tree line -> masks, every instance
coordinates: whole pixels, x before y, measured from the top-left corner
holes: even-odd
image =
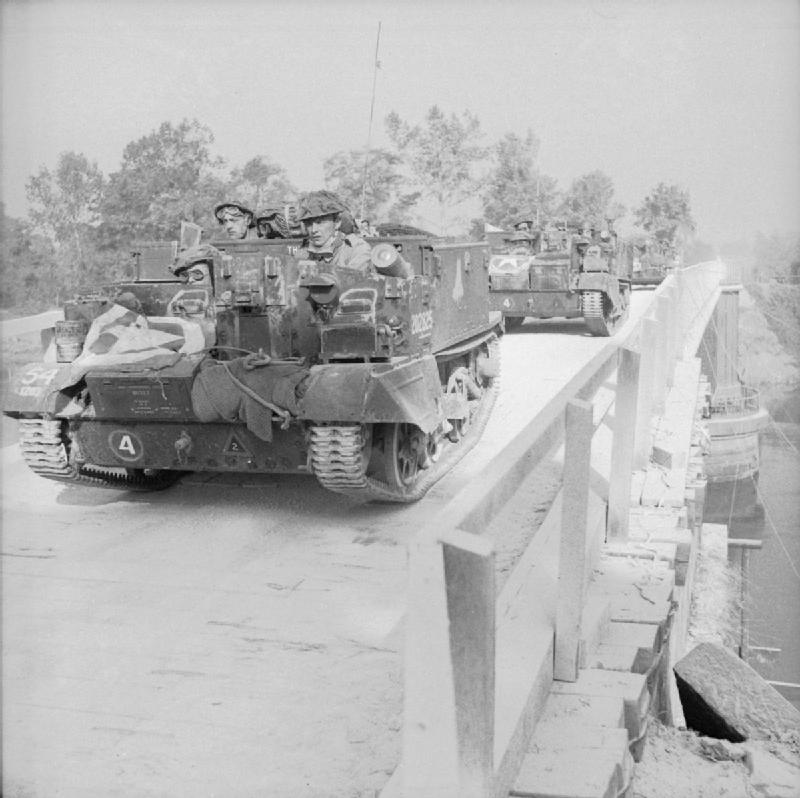
[[[106,175],[83,153],[63,152],[53,168],[43,167],[25,183],[30,209],[27,219],[10,218],[2,211],[2,280],[0,284],[0,308],[34,308],[54,304],[78,290],[107,283],[124,275],[132,242],[144,240],[174,240],[181,220],[191,221],[210,231],[217,228],[212,208],[223,199],[236,199],[256,210],[296,199],[300,193],[282,166],[265,155],[256,155],[241,166],[230,167],[212,152],[213,131],[196,120],[184,120],[177,124],[168,122],[124,147],[119,170]],[[433,105],[420,123],[413,125],[393,112],[384,120],[391,147],[333,152],[323,163],[325,187],[339,194],[356,215],[377,222],[411,223],[416,206],[425,198],[437,207],[439,232],[482,238],[485,223],[505,229],[523,217],[545,224],[554,220],[600,227],[625,215],[627,209],[616,200],[613,179],[599,170],[580,176],[564,190],[538,168],[539,141],[531,130],[522,135],[510,131],[494,144],[485,145],[479,119],[469,111],[447,114]],[[688,192],[677,186],[659,182],[633,211],[635,222],[646,235],[674,243],[688,241],[695,231]],[[483,219],[453,220],[452,208],[471,196],[481,198]]]

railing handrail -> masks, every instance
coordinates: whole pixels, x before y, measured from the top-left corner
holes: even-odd
[[[501,673],[484,674],[475,663],[508,663],[498,645],[509,642],[495,637],[497,602],[492,586],[493,548],[480,534],[519,488],[532,469],[557,448],[569,426],[581,442],[570,444],[573,454],[589,449],[598,421],[588,400],[617,372],[617,401],[626,407],[614,412],[612,458],[615,468],[608,485],[609,534],[627,535],[627,517],[613,532],[612,494],[623,497],[628,509],[633,452],[622,469],[620,451],[634,448],[631,427],[638,413],[647,421],[662,401],[671,382],[674,360],[694,357],[717,297],[723,264],[715,261],[674,270],[653,294],[654,317],[643,317],[624,338],[609,341],[483,470],[465,486],[417,533],[409,548],[409,610],[406,617],[405,708],[403,765],[384,791],[383,796],[499,796],[508,793],[510,772],[523,754],[515,748],[525,744],[523,728],[533,728],[521,715],[513,732],[504,727],[503,741],[496,739],[495,703],[507,709],[509,683],[519,682],[520,674],[504,679]],[[585,462],[580,469],[571,464],[571,510],[565,497],[562,505],[561,552],[583,558],[579,563],[558,562],[558,584],[570,582],[582,602],[591,566],[589,528],[584,501],[574,496],[589,496],[589,477]],[[564,632],[551,621],[538,631],[547,638],[535,649],[545,658],[536,667],[526,661],[531,696],[542,692],[560,664],[562,674],[577,669],[577,639],[574,631]],[[467,611],[476,619],[474,627],[465,632],[463,623],[447,613]],[[502,593],[503,617],[508,617],[507,587],[525,582],[513,572]],[[567,622],[580,624],[580,603],[571,598]],[[583,513],[586,530],[573,530],[570,524]],[[486,601],[493,602],[493,611],[474,609]],[[521,714],[536,701],[522,699]],[[464,597],[470,584],[475,584],[475,595]],[[559,593],[558,615],[565,622]],[[571,571],[581,573],[577,579],[568,578]],[[565,547],[565,535],[575,539]],[[644,423],[644,435],[652,434]]]

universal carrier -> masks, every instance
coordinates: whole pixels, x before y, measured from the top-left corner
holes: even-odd
[[[534,233],[530,252],[513,250],[492,255],[489,273],[492,308],[502,312],[507,328],[519,326],[525,318],[546,319],[558,317],[583,319],[590,333],[595,336],[609,336],[625,321],[629,311],[630,287],[630,259],[628,249],[620,244],[614,231],[587,238],[567,233],[565,229]]]
[[[322,263],[303,259],[302,241],[264,239],[217,242],[209,259],[210,281],[186,285],[169,272],[178,244],[149,244],[135,247],[133,279],[65,304],[64,317],[48,334],[44,359],[16,373],[3,412],[20,420],[22,454],[32,470],[47,479],[143,489],[163,488],[188,471],[313,474],[325,488],[362,499],[416,501],[479,437],[497,392],[499,313],[490,313],[488,291],[489,249],[483,244],[446,244],[424,235],[401,235],[372,240],[372,274],[340,269],[333,273]]]

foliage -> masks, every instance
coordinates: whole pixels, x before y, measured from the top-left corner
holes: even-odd
[[[288,179],[285,169],[264,156],[258,156],[246,162],[243,167],[234,169],[231,173],[224,198],[238,200],[257,213],[269,206],[280,206],[295,198],[298,191]]]
[[[89,161],[84,155],[73,152],[64,152],[59,156],[56,168],[53,172],[44,167],[26,183],[26,192],[31,206],[30,217],[33,229],[51,240],[57,250],[74,262],[77,268],[82,265],[88,240],[99,222],[99,209],[105,179],[96,164]]]
[[[405,178],[397,171],[402,161],[398,155],[381,148],[373,148],[368,151],[364,150],[338,151],[325,160],[323,166],[326,187],[340,196],[354,214],[372,221],[406,222],[410,216],[409,212],[420,196],[420,192],[403,193]]]
[[[789,234],[774,232],[770,235],[765,235],[759,231],[755,237],[752,248],[755,277],[762,280],[773,279],[781,281],[796,280],[800,275],[800,237],[796,234]]]
[[[20,308],[33,311],[38,311],[49,306],[48,288],[54,282],[55,270],[55,249],[51,240],[34,231],[30,224],[7,216],[2,209],[0,217],[0,308]]]
[[[687,266],[712,260],[716,258],[716,250],[712,245],[697,238],[694,238],[687,243],[684,249],[684,254],[683,263]]]
[[[127,145],[124,149],[121,168],[109,176],[108,186],[102,207],[103,227],[106,242],[112,245],[137,239],[168,240],[175,238],[180,221],[184,219],[208,228],[214,226],[213,207],[225,193],[225,183],[214,173],[222,164],[220,159],[212,157],[210,147],[214,140],[211,130],[195,121],[184,120],[176,126],[169,122],[163,123],[157,130]]]
[[[508,228],[523,218],[538,220],[543,224],[553,217],[557,200],[556,180],[551,177],[541,174],[536,167],[539,142],[530,129],[524,138],[509,132],[492,148],[493,164],[484,182],[485,186],[482,194],[485,220],[489,223],[504,228]]]
[[[687,241],[695,230],[695,224],[691,214],[689,193],[676,185],[670,185],[660,182],[645,198],[642,203],[634,212],[636,224],[660,240],[679,245]]]
[[[574,180],[564,196],[557,213],[570,225],[581,226],[589,226],[599,229],[605,228],[609,220],[613,222],[625,214],[625,207],[613,200],[615,191],[612,179],[601,171],[595,170]]]
[[[477,189],[478,185],[474,172],[476,164],[486,156],[487,149],[478,143],[482,135],[478,118],[466,110],[459,117],[452,113],[448,119],[438,106],[431,106],[426,115],[424,125],[411,126],[400,118],[396,112],[390,113],[386,120],[387,131],[390,139],[404,160],[409,170],[412,183],[420,187],[423,194],[432,197],[438,205],[443,232],[447,229],[447,208],[471,196]]]

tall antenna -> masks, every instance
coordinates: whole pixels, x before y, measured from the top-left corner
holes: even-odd
[[[365,151],[361,201],[359,218],[363,219],[364,215],[368,170],[368,165],[371,143],[371,135],[373,120],[376,88],[377,74],[380,64],[378,57],[381,26],[381,22],[379,22],[377,31],[373,80],[371,102],[367,140]]]

